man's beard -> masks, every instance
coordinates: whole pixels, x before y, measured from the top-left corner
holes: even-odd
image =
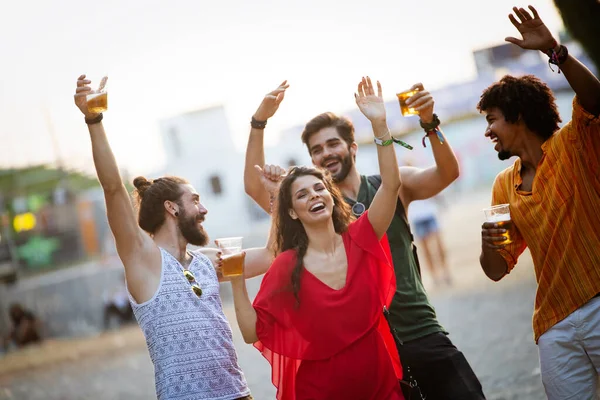
[[[199,227],[198,222],[199,222],[197,217],[188,216],[182,208],[180,208],[180,212],[178,218],[178,226],[180,231],[182,235],[188,242],[190,244],[197,246],[205,246],[209,240],[208,235],[204,229],[201,225]],[[204,219],[202,216],[202,220]]]
[[[502,150],[498,152],[498,158],[503,161],[506,160],[507,160],[512,157],[512,155],[509,151],[505,150]]]
[[[334,183],[339,183],[343,181],[348,175],[353,165],[353,159],[351,154],[346,155],[348,156],[342,157],[337,156],[331,157],[323,161],[322,165],[325,165],[328,161],[335,160],[340,162],[340,170],[336,174],[332,174],[332,179]]]

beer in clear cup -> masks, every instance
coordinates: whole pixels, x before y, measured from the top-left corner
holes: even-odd
[[[225,261],[232,256],[241,253],[242,249],[242,237],[230,237],[228,238],[224,238],[216,239],[215,242],[222,253],[223,262],[221,271],[224,277],[228,277],[239,276],[243,274],[243,259],[239,257],[235,260]]]
[[[397,95],[400,105],[401,113],[403,116],[418,115],[418,111],[417,111],[412,107],[411,107],[406,104],[406,100],[411,97],[419,91],[415,89],[416,90],[410,90],[399,93],[397,93]]]
[[[510,215],[510,209],[509,204],[502,204],[483,209],[486,217],[486,222],[494,223],[498,225],[498,229],[504,229],[507,231],[499,236],[506,236],[506,240],[496,243],[503,245],[512,243],[511,233],[512,227],[512,223]]]

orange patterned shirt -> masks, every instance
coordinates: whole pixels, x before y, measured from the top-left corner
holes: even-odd
[[[595,117],[583,109],[575,97],[573,104],[572,119],[542,145],[544,155],[538,165],[531,192],[524,192],[518,189],[521,183],[521,160],[517,159],[512,166],[498,174],[493,186],[492,205],[509,203],[513,228],[512,235],[515,241],[500,251],[507,263],[509,273],[515,265],[520,254],[528,247],[533,260],[538,285],[533,314],[533,328],[535,341],[550,328],[587,302],[600,291],[600,117]]]

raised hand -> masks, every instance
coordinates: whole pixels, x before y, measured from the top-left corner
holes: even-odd
[[[425,90],[422,83],[418,83],[413,85],[410,90],[418,90],[418,92],[406,100],[407,105],[416,110],[419,114],[421,121],[425,123],[431,123],[433,120],[434,100],[432,96],[429,92]]]
[[[377,80],[377,94],[376,96],[370,77],[363,77],[358,86],[358,94],[355,93],[355,97],[357,105],[362,113],[372,122],[376,121],[385,120],[386,116],[386,112],[382,95],[382,88],[380,82]]]
[[[266,191],[270,193],[271,195],[275,195],[279,189],[280,182],[284,178],[286,173],[283,168],[275,165],[266,165],[262,168],[255,164],[255,168],[260,175],[261,182],[263,185]]]
[[[86,75],[84,74],[79,76],[77,83],[76,92],[74,96],[74,100],[76,105],[85,116],[85,118],[92,119],[99,115],[95,113],[91,113],[88,111],[87,100],[86,96],[96,92],[89,85],[91,84],[91,80],[86,79]],[[98,91],[102,89],[105,85],[108,78],[104,77],[101,81]]]
[[[540,18],[537,12],[533,6],[529,5],[529,8],[534,16],[530,15],[528,11],[523,8],[513,7],[513,11],[519,20],[509,13],[509,18],[512,23],[522,35],[522,39],[511,37],[506,37],[505,41],[515,44],[524,49],[529,49],[545,51],[555,47],[557,44],[552,34]]]
[[[289,88],[289,84],[287,84],[287,80],[285,80],[274,90],[266,94],[263,100],[254,115],[254,118],[259,121],[266,121],[275,114],[280,104],[284,98],[286,89]]]

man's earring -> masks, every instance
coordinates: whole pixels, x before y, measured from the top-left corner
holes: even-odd
[[[177,216],[178,218],[179,214],[176,210],[174,214],[176,218]]]

